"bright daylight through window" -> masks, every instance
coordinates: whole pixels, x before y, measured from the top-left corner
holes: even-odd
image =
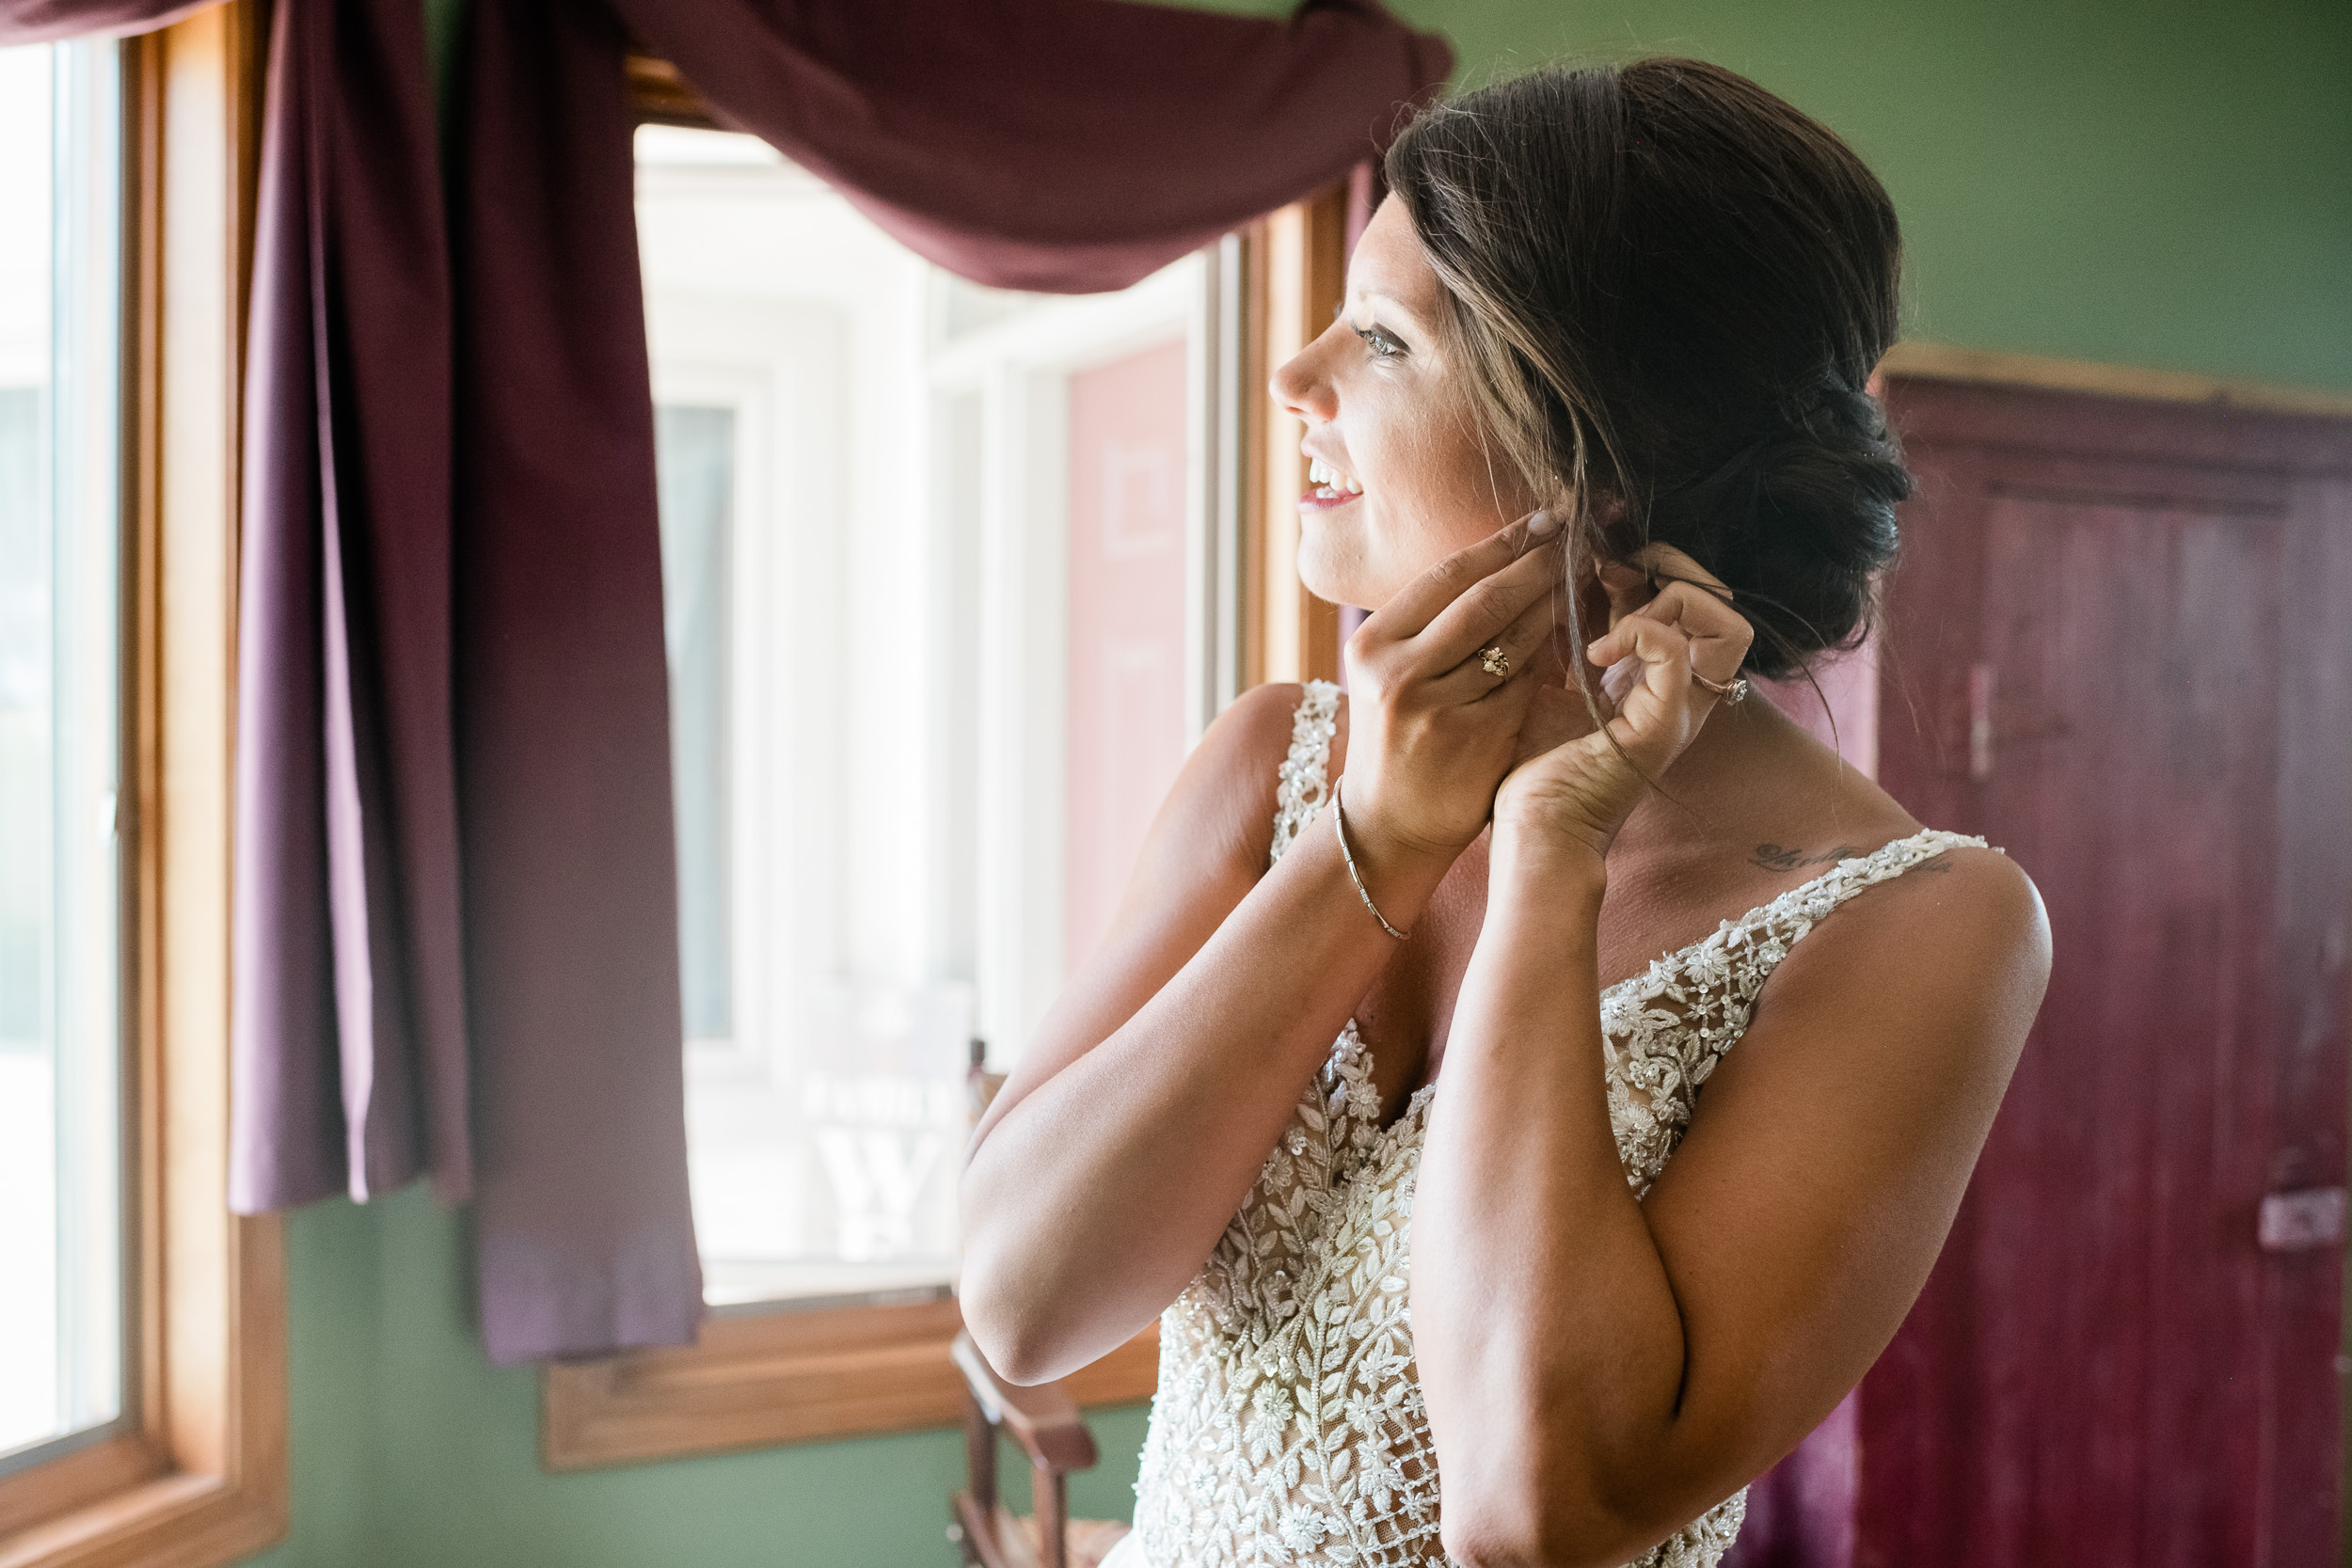
[[[653,354],[678,834],[691,1177],[711,1302],[932,1293],[954,1275],[954,1179],[968,1113],[964,1072],[975,1035],[1002,1069],[1107,922],[1147,823],[1215,701],[1216,652],[1205,645],[1205,265],[1193,257],[1118,294],[1059,299],[978,289],[923,262],[826,186],[748,136],[649,125],[638,134],[639,214]]]
[[[122,736],[118,695],[121,586],[119,562],[119,95],[118,55],[109,43],[0,49],[0,1469],[13,1469],[110,1430],[124,1414],[120,858],[118,800]]]

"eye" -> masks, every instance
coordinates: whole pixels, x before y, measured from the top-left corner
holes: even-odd
[[[1377,358],[1391,358],[1403,356],[1406,351],[1403,343],[1376,324],[1372,326],[1352,328]]]

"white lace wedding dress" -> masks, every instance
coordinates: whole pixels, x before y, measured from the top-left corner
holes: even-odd
[[[1136,1489],[1136,1530],[1114,1548],[1103,1568],[1436,1568],[1446,1561],[1439,1539],[1439,1481],[1415,1365],[1406,1283],[1414,1185],[1434,1085],[1418,1091],[1398,1121],[1381,1128],[1370,1054],[1349,1022],[1206,1266],[1163,1317],[1160,1377]],[[1716,1060],[1740,1037],[1763,982],[1792,943],[1845,898],[1972,838],[1931,830],[1840,864],[1609,990],[1601,999],[1610,1109],[1629,1182],[1643,1195],[1667,1164]],[[1296,712],[1290,752],[1281,766],[1273,852],[1277,859],[1323,806],[1339,689],[1313,681]],[[1712,1568],[1732,1542],[1744,1515],[1744,1491],[1716,1506],[1640,1560],[1642,1568]]]

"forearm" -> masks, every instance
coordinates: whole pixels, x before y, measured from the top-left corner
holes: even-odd
[[[1250,892],[1184,967],[1124,1023],[1016,1103],[972,1152],[962,1182],[965,1309],[983,1348],[1005,1374],[1025,1381],[1060,1375],[1121,1343],[1168,1304],[1197,1273],[1263,1167],[1267,1153],[1355,1004],[1394,953],[1394,943],[1361,907],[1325,816]],[[1415,918],[1448,867],[1400,854],[1363,868],[1399,925]]]
[[[1685,1362],[1680,1317],[1662,1259],[1623,1173],[1609,1112],[1599,1022],[1596,929],[1604,879],[1590,851],[1534,847],[1497,831],[1486,926],[1463,984],[1423,1157],[1416,1205],[1410,1277],[1419,1362],[1445,1479],[1449,1530],[1573,1551],[1583,1538],[1604,1551],[1641,1529],[1640,1455],[1656,1452],[1671,1429]]]

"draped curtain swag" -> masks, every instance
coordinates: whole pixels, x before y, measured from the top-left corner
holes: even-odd
[[[631,34],[677,65],[719,114],[821,176],[914,251],[982,284],[1063,293],[1119,289],[1251,217],[1343,176],[1451,71],[1450,49],[1362,0],[1312,1],[1286,23],[1099,0],[470,0],[453,93],[446,177],[437,144],[421,0],[278,0],[273,24],[246,394],[231,1204],[244,1212],[385,1191],[426,1171],[444,1200],[474,1199],[484,1336],[498,1362],[691,1340],[703,1308],[686,1180],[675,861],[651,405],[633,212],[632,119],[621,62]],[[0,44],[158,25],[194,8],[178,0],[0,0]]]

